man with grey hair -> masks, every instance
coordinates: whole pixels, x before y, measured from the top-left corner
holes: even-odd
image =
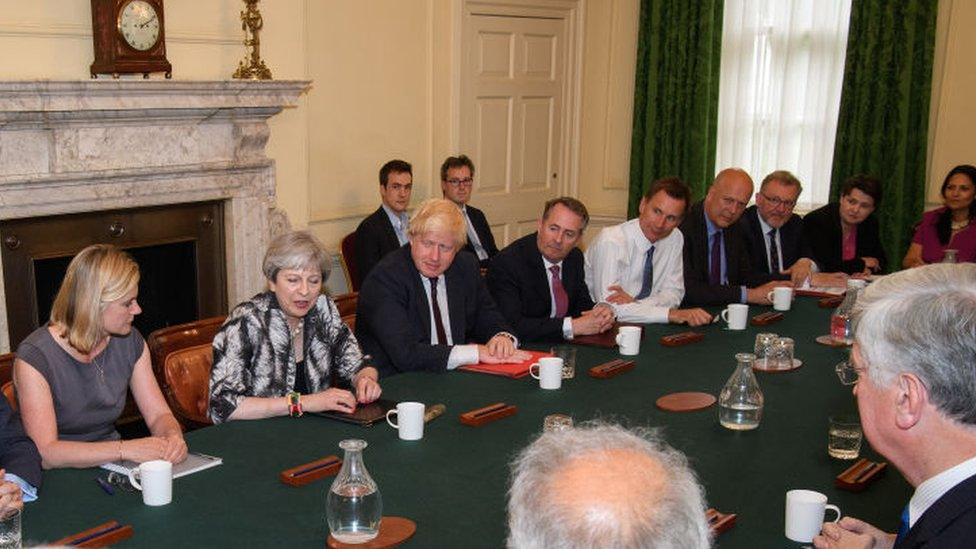
[[[514,461],[508,508],[510,531],[507,546],[514,549],[625,547],[630,548],[708,548],[711,542],[702,491],[684,455],[670,447],[654,432],[646,430],[632,432],[615,425],[592,422],[568,430],[544,433],[520,453]]]
[[[902,515],[897,536],[848,516],[836,524],[826,524],[814,543],[819,548],[874,547],[976,547],[976,359],[976,264],[935,264],[890,275],[872,284],[861,295],[854,310],[855,338],[852,353],[853,366],[838,372],[845,383],[853,384],[864,432],[873,447],[890,460],[916,489]]]

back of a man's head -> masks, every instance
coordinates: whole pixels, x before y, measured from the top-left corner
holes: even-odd
[[[895,273],[872,283],[859,297],[854,311],[855,340],[859,353],[868,364],[867,373],[880,386],[888,386],[901,373],[915,374],[928,390],[930,400],[943,415],[959,423],[976,428],[976,332],[976,264],[934,264]]]
[[[653,431],[632,432],[618,426],[594,422],[563,431],[543,434],[521,452],[514,462],[508,509],[510,529],[508,547],[515,549],[559,549],[613,547],[640,548],[709,548],[710,540],[702,491],[683,454],[666,445]]]

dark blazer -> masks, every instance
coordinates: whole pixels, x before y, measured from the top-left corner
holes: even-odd
[[[886,264],[886,256],[881,244],[877,217],[873,213],[857,226],[856,257],[849,261],[842,261],[842,231],[839,210],[839,203],[833,202],[808,213],[803,219],[804,234],[814,254],[813,258],[824,272],[835,272],[856,273],[864,270],[864,263],[862,257],[877,257],[883,271]]]
[[[919,548],[923,547],[936,548],[959,549],[976,547],[976,476],[972,476],[951,489],[927,509],[901,541],[895,544],[895,549]]]
[[[766,248],[767,235],[763,231],[757,207],[753,205],[746,209],[739,222],[743,227],[743,233],[751,264],[754,269],[762,273],[771,275],[772,279],[781,280],[789,280],[791,275],[775,272],[770,268]],[[782,261],[784,268],[788,268],[801,258],[808,258],[813,259],[813,254],[804,236],[802,219],[794,213],[785,224],[779,228],[780,246],[782,253]]]
[[[694,204],[679,227],[684,237],[683,256],[683,272],[685,291],[682,306],[724,305],[730,303],[739,303],[741,299],[740,286],[755,287],[771,280],[771,276],[763,274],[753,269],[747,252],[743,226],[738,222],[723,230],[723,236],[726,258],[728,285],[710,285],[709,273],[708,233],[702,201]]]
[[[549,274],[537,245],[537,233],[533,233],[515,241],[503,250],[492,260],[487,273],[487,285],[501,312],[514,328],[517,336],[523,341],[563,341],[563,318],[549,318],[553,311],[549,286]],[[585,282],[583,253],[575,247],[563,261],[560,272],[562,282],[568,296],[567,316],[576,317],[586,310],[592,309],[594,305]]]
[[[373,213],[362,221],[356,229],[355,244],[355,259],[358,270],[358,280],[352,281],[356,288],[361,287],[363,281],[372,269],[386,254],[399,248],[400,244],[393,226],[386,212],[381,206]]]
[[[41,458],[34,443],[24,432],[18,413],[13,411],[6,398],[0,395],[0,435],[0,468],[4,468],[9,473],[14,474],[35,487],[41,487]]]
[[[474,229],[482,245],[489,258],[480,262],[480,267],[487,267],[489,262],[499,251],[497,247],[485,215],[481,210],[469,205],[465,206],[469,218]],[[469,241],[463,249],[476,255],[474,248]]]
[[[365,353],[372,355],[374,364],[382,375],[412,371],[444,371],[452,348],[448,345],[431,345],[429,302],[418,271],[411,256],[410,243],[387,255],[367,277],[359,294],[356,324],[356,336]],[[500,332],[512,332],[492,299],[480,274],[476,256],[460,250],[444,274],[449,302],[450,330],[455,344],[484,343]]]

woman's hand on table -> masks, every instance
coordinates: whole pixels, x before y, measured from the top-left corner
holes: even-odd
[[[360,404],[367,404],[374,401],[380,397],[382,390],[378,382],[376,370],[368,366],[359,372],[354,379],[354,383],[356,399]]]
[[[356,397],[349,391],[342,389],[334,388],[330,388],[320,392],[301,396],[303,411],[313,412],[334,411],[350,413],[356,410]]]
[[[187,458],[188,449],[187,445],[181,433],[175,433],[163,437],[166,445],[163,459],[175,464],[183,462]]]
[[[166,437],[149,436],[149,437],[120,441],[121,447],[121,456],[123,459],[141,463],[154,460],[167,459],[167,451],[170,445]]]

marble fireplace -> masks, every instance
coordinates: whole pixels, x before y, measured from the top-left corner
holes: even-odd
[[[262,288],[261,262],[269,237],[287,226],[287,218],[275,208],[275,162],[264,154],[269,134],[268,119],[288,107],[294,107],[311,83],[304,81],[255,81],[93,80],[89,81],[34,81],[0,82],[0,221],[115,211],[136,212],[168,206],[202,204],[216,205],[220,214],[210,219],[220,224],[222,241],[213,249],[220,253],[226,292],[221,302],[235,304]],[[8,292],[23,292],[23,283],[7,289],[0,276],[0,352],[9,352],[11,344],[8,316]],[[15,250],[19,243],[8,235],[0,245],[0,251]]]

